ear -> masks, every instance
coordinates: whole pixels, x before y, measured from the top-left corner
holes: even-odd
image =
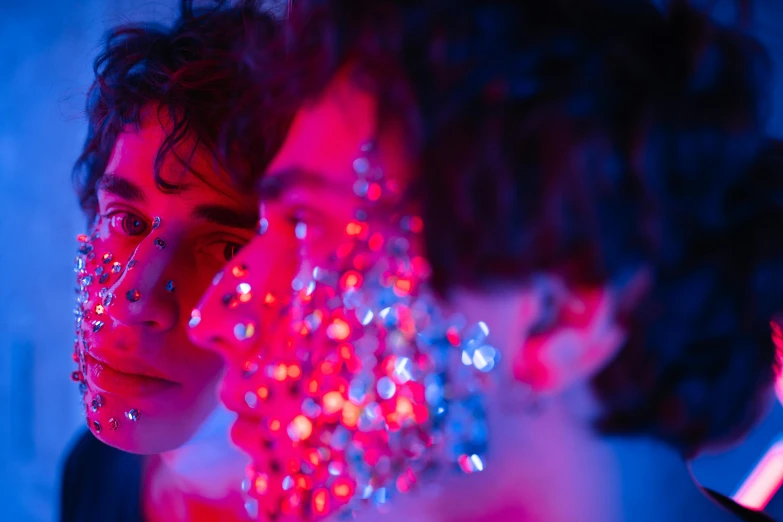
[[[528,384],[539,394],[556,394],[577,383],[587,381],[613,359],[625,341],[625,333],[616,321],[616,302],[611,291],[605,287],[588,287],[558,292],[559,296],[554,298],[542,294],[539,298],[548,300],[553,308],[548,325],[529,335],[516,354],[514,365],[515,378]]]

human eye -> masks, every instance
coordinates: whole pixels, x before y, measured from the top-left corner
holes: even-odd
[[[132,212],[124,210],[118,210],[107,213],[104,217],[108,220],[108,225],[111,233],[117,233],[131,237],[136,237],[145,235],[150,230],[150,225],[140,216]]]
[[[223,263],[228,262],[234,258],[246,244],[248,242],[238,239],[218,239],[209,242],[201,251]]]

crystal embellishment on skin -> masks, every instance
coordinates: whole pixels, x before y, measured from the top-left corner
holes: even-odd
[[[100,433],[102,430],[102,428],[100,422],[96,420],[94,420],[93,423],[93,427],[96,433]]]
[[[110,418],[109,421],[109,426],[112,431],[116,431],[118,429],[119,425],[119,421],[115,418]]]
[[[200,324],[201,320],[201,315],[200,310],[196,309],[194,309],[191,313],[191,317],[189,321],[188,325],[190,328],[194,328]]]
[[[255,325],[251,322],[247,323],[239,323],[235,325],[234,329],[234,333],[235,337],[239,340],[247,340],[255,335]]]
[[[118,262],[114,262],[112,266],[112,273],[116,274],[120,273],[122,269],[122,265]]]
[[[155,246],[159,249],[164,249],[166,245],[165,242],[162,238],[156,238],[154,242]]]
[[[126,418],[134,422],[136,422],[139,418],[141,413],[138,409],[134,408],[125,413]]]
[[[136,302],[140,299],[141,295],[140,291],[137,289],[130,289],[126,294],[126,298],[131,302]]]
[[[158,216],[157,216],[153,218],[152,229],[154,230],[159,228],[161,224],[161,218]]]
[[[166,284],[166,290],[170,292],[174,292],[175,288],[175,284],[174,284],[173,280],[169,280]]]

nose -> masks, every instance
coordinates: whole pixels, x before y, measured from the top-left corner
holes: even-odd
[[[177,245],[169,238],[163,238],[152,235],[145,238],[139,245],[126,266],[122,275],[110,289],[112,301],[106,312],[115,320],[126,325],[140,326],[159,331],[166,331],[175,327],[179,317],[179,307],[168,277],[174,269],[173,263]]]
[[[251,243],[244,247],[234,259],[213,279],[213,283],[192,312],[189,324],[189,337],[194,344],[217,352],[229,362],[243,362],[251,350],[259,346],[270,331],[276,327],[275,322],[280,316],[280,304],[288,298],[291,276],[296,265],[296,259],[286,254],[285,244],[276,245],[274,240],[256,237]]]

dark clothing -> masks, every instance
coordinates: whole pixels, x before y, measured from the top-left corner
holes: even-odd
[[[97,440],[90,431],[85,431],[74,445],[65,463],[61,494],[61,522],[143,522],[141,496],[142,475],[144,463],[144,457],[115,449]],[[727,497],[710,490],[705,490],[714,500],[746,522],[776,522],[772,518],[760,512],[743,507]]]
[[[141,498],[142,474],[145,457],[120,451],[101,442],[94,437],[91,432],[85,431],[71,449],[64,466],[61,494],[61,522],[143,522]]]

